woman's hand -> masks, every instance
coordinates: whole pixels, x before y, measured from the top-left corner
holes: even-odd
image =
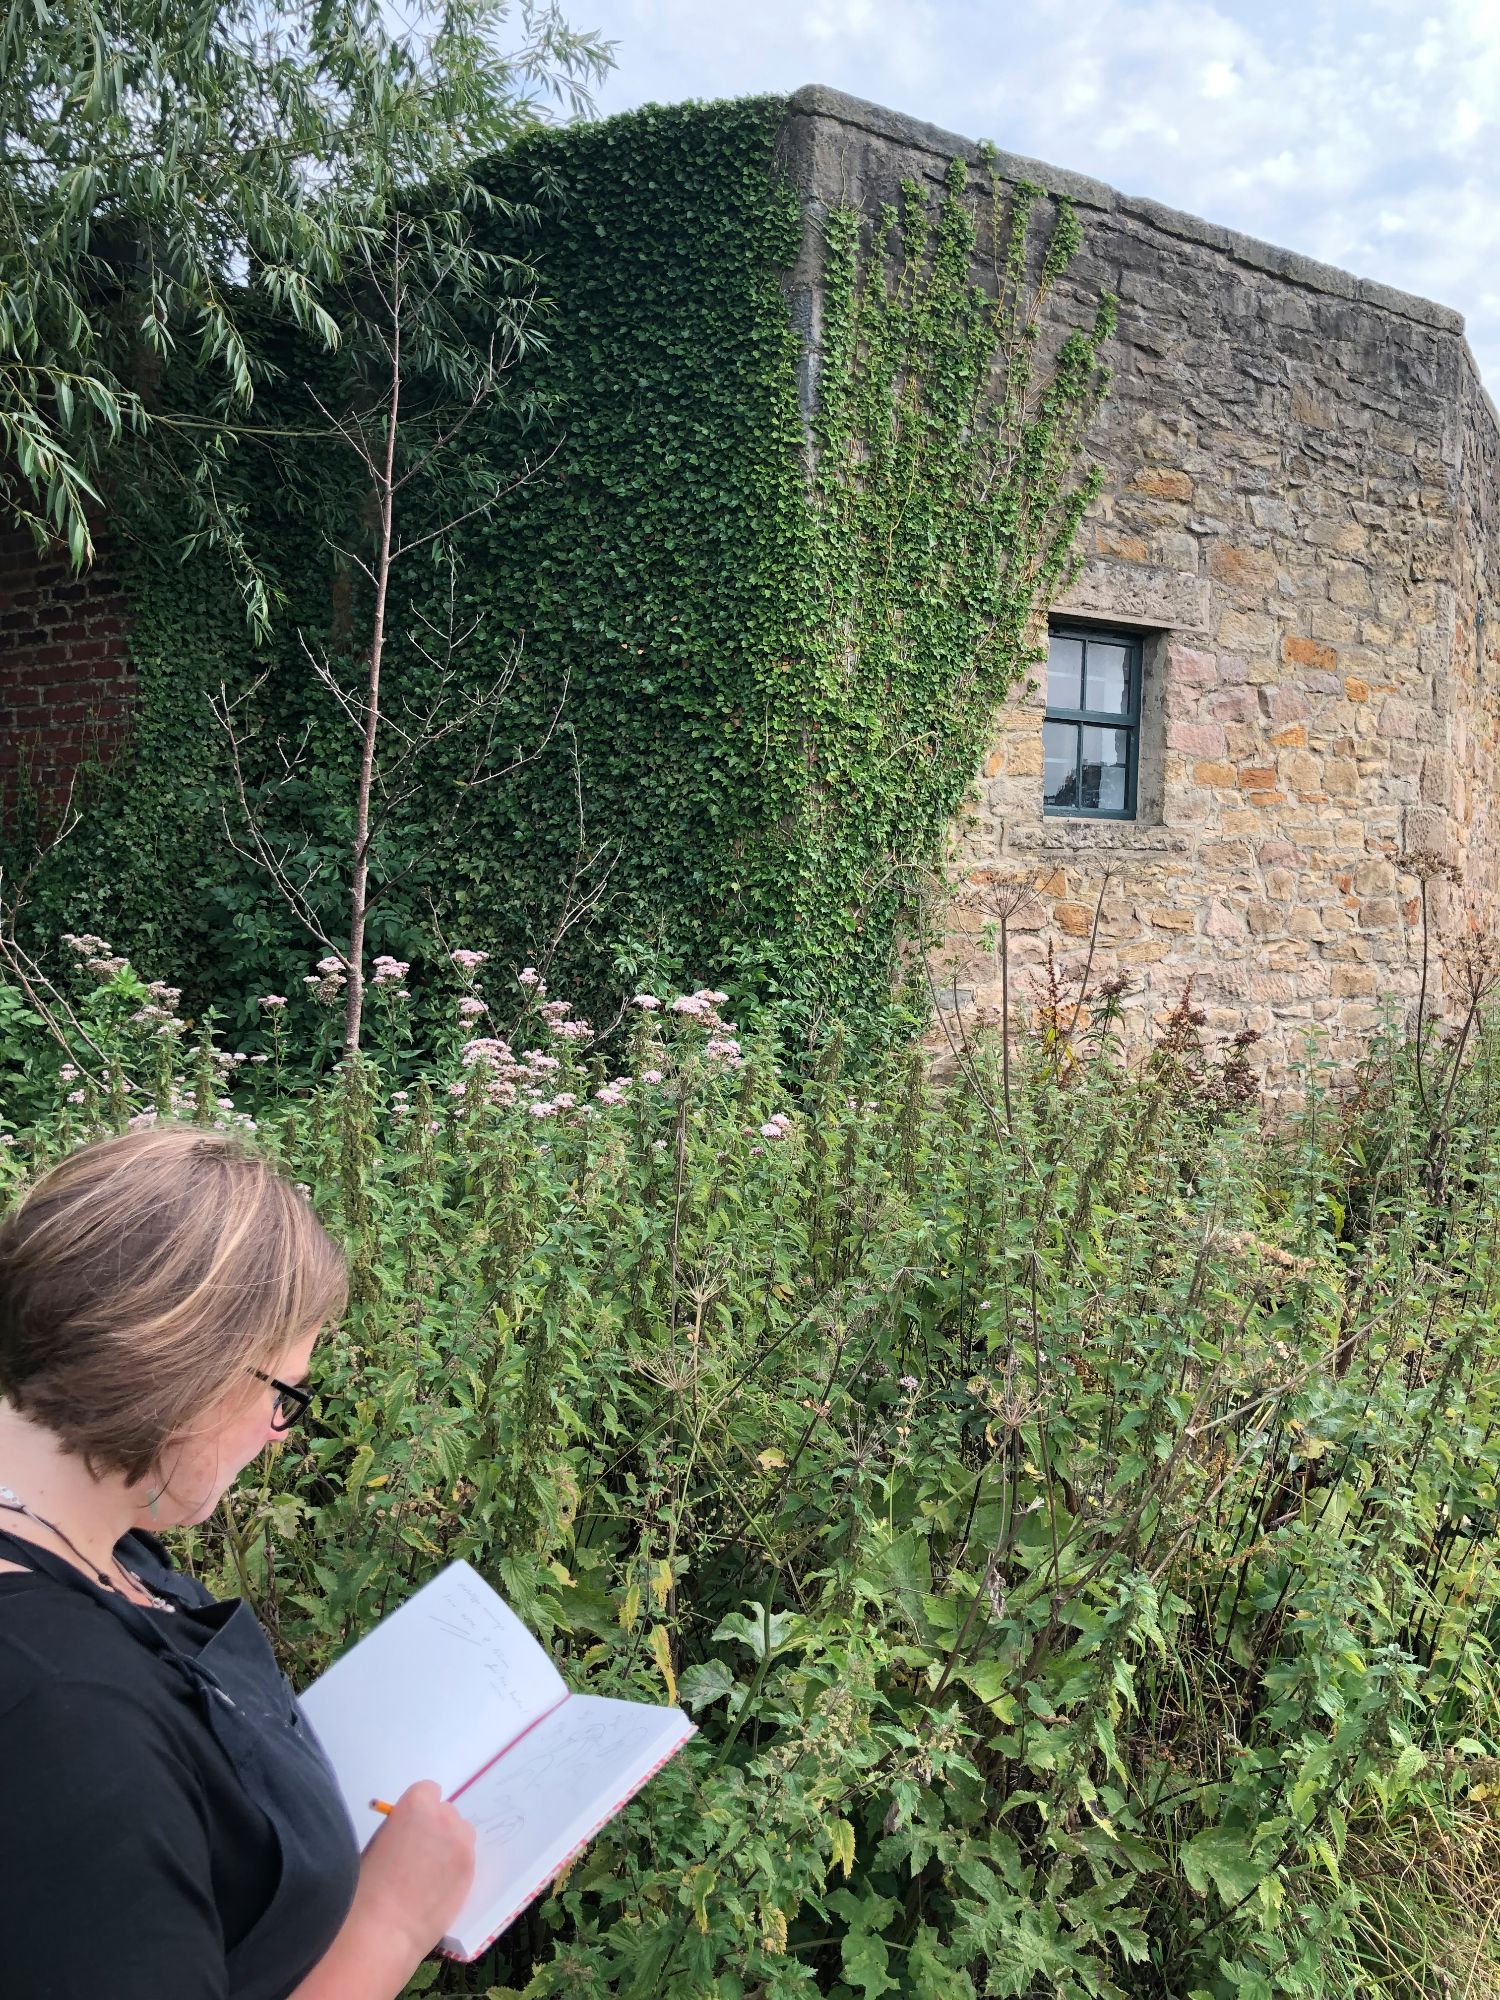
[[[475,1831],[454,1806],[444,1803],[438,1784],[423,1780],[409,1787],[400,1797],[363,1853],[353,1913],[372,1924],[386,1925],[408,1941],[420,1961],[437,1944],[470,1889],[475,1865]]]
[[[417,1967],[442,1937],[469,1889],[474,1871],[475,1831],[455,1808],[443,1802],[438,1784],[423,1780],[405,1790],[363,1853],[356,1895],[346,1920],[323,1959],[298,1986],[288,2000],[398,2000]]]

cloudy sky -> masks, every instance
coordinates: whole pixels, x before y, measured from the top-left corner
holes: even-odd
[[[1500,399],[1500,0],[1023,0],[570,0],[567,18],[615,40],[617,68],[599,95],[606,113],[648,102],[790,90],[808,81],[831,85],[967,135],[1080,172],[1459,308],[1490,391]]]

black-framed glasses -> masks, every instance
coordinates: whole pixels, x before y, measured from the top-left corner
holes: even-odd
[[[253,1367],[249,1372],[259,1380],[273,1387],[277,1392],[271,1423],[272,1431],[287,1432],[304,1417],[312,1401],[311,1392],[299,1386],[287,1384]]]

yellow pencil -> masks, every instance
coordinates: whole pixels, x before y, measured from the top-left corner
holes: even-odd
[[[391,1803],[377,1798],[370,1801],[371,1808],[383,1815],[389,1815],[395,1810]]]

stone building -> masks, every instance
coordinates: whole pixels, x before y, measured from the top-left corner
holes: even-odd
[[[1052,167],[1001,154],[999,171],[1074,198],[1085,244],[1072,275],[1081,301],[1109,288],[1121,301],[1112,391],[1089,439],[1106,484],[1086,527],[1082,577],[1053,613],[1049,669],[1008,704],[954,846],[953,869],[973,887],[944,977],[950,1004],[981,1011],[998,1000],[996,960],[980,943],[988,885],[1026,882],[1036,897],[1012,922],[1015,960],[1035,968],[1050,942],[1064,971],[1078,972],[1099,914],[1092,974],[1127,973],[1131,1030],[1138,1037],[1191,985],[1212,1030],[1259,1029],[1272,1081],[1285,1074],[1313,1024],[1347,1057],[1376,1020],[1381,1001],[1413,1004],[1421,976],[1421,875],[1428,876],[1434,987],[1452,1003],[1460,946],[1496,916],[1495,788],[1500,717],[1496,413],[1480,383],[1459,314]],[[954,155],[978,155],[973,143],[819,87],[791,100],[787,151],[814,222],[821,203],[852,199],[868,211],[914,177],[936,186]],[[815,260],[810,246],[794,299],[816,354]]]
[[[1085,236],[1063,304],[1087,315],[1103,289],[1120,299],[1113,388],[1089,440],[1106,482],[1085,528],[1082,576],[1053,612],[1050,668],[1007,704],[953,842],[952,870],[966,884],[942,984],[951,1007],[978,1014],[997,1004],[997,964],[982,940],[988,895],[1019,884],[1033,893],[1011,924],[1022,999],[1050,947],[1063,974],[1128,975],[1127,1022],[1138,1041],[1191,984],[1212,1031],[1259,1030],[1271,1082],[1283,1080],[1311,1026],[1326,1031],[1337,1059],[1354,1053],[1386,1002],[1411,1007],[1423,973],[1422,883],[1427,880],[1432,996],[1451,1007],[1465,941],[1488,932],[1500,893],[1493,799],[1500,772],[1498,425],[1453,312],[1051,167],[999,154],[999,173],[1072,196]],[[14,791],[21,754],[44,790],[61,791],[86,747],[120,741],[134,693],[125,601],[106,560],[85,580],[42,566],[13,537],[0,548],[0,802]],[[823,213],[850,200],[872,215],[910,177],[937,187],[954,156],[979,156],[971,142],[816,86],[788,100],[779,154],[804,200],[804,249],[785,286],[801,345],[803,403],[817,391]]]
[[[1000,173],[1071,194],[1084,225],[1084,252],[1073,275],[1083,297],[1108,287],[1121,299],[1112,391],[1089,442],[1107,477],[1085,532],[1083,576],[1052,613],[1049,668],[1009,702],[954,846],[954,868],[971,887],[945,974],[949,1004],[980,1011],[997,1001],[995,956],[980,943],[989,886],[1026,883],[1035,896],[1011,923],[1016,961],[1036,967],[1049,941],[1065,971],[1078,972],[1099,911],[1093,974],[1128,973],[1132,1033],[1175,1004],[1188,978],[1212,1029],[1260,1029],[1272,1081],[1295,1061],[1307,1027],[1323,1028],[1335,1057],[1351,1055],[1386,1001],[1413,1004],[1420,980],[1422,875],[1428,880],[1433,989],[1452,1007],[1464,942],[1496,915],[1496,745],[1500,720],[1496,420],[1456,313],[1051,167],[1000,155]],[[903,177],[937,182],[953,154],[977,154],[966,140],[816,87],[792,99],[791,155],[809,200],[890,201]]]

